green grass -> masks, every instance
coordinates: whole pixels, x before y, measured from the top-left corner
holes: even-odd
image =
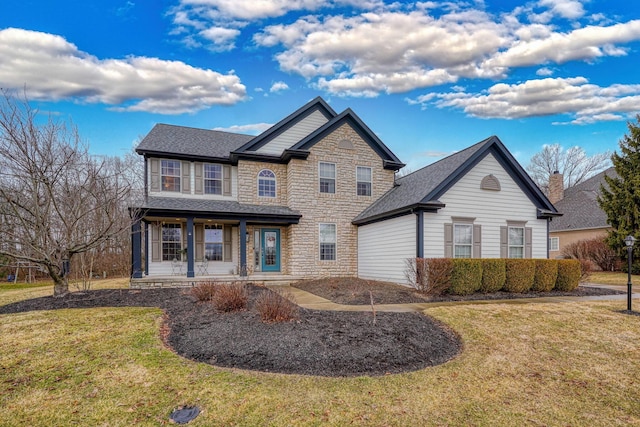
[[[161,313],[159,309],[139,308],[80,309],[0,315],[0,401],[2,426],[134,425],[155,426],[167,423],[171,409],[183,404],[198,405],[204,412],[188,426],[235,425],[260,426],[321,426],[368,425],[375,426],[508,425],[562,425],[617,426],[640,425],[640,362],[640,318],[618,313],[625,308],[621,302],[587,302],[581,303],[517,305],[499,304],[467,305],[431,308],[427,312],[454,328],[464,340],[464,352],[450,363],[410,373],[373,378],[329,378],[261,373],[219,368],[183,359],[164,347],[159,337]],[[25,289],[22,298],[31,296],[31,289]],[[7,291],[0,291],[0,302]]]

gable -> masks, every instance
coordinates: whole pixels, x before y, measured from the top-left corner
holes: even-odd
[[[265,144],[255,150],[257,153],[280,156],[285,150],[291,147],[320,127],[330,120],[325,113],[319,109],[315,109],[304,116],[299,118],[288,126],[281,132],[276,134],[272,138],[267,140]]]

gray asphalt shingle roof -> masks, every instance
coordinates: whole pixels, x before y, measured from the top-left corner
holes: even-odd
[[[169,155],[189,156],[215,158],[228,158],[231,151],[234,151],[255,137],[254,136],[241,134],[163,124],[156,124],[153,128],[137,146],[136,151],[141,154],[148,153],[163,153]]]
[[[609,227],[606,214],[599,206],[597,199],[600,194],[600,188],[601,184],[606,185],[604,178],[605,175],[616,177],[617,175],[614,168],[610,168],[564,191],[564,198],[556,203],[555,205],[559,212],[563,213],[562,217],[553,219],[550,224],[550,231],[554,232],[576,230],[580,229],[601,228]]]
[[[435,202],[431,197],[441,185],[476,153],[486,145],[494,142],[498,138],[490,137],[461,151],[398,179],[394,187],[355,218],[354,222],[362,221],[420,203]]]
[[[179,198],[159,197],[148,197],[145,201],[139,204],[136,208],[146,210],[148,209],[161,211],[192,212],[196,213],[198,212],[212,214],[230,214],[260,216],[296,216],[301,217],[300,213],[285,206],[240,204],[238,201]]]

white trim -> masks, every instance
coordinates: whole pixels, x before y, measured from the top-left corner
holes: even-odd
[[[555,237],[549,237],[549,250],[554,252],[559,251],[559,237],[557,236],[553,236]],[[555,246],[554,244],[555,241]]]
[[[213,195],[222,196],[223,194],[224,178],[224,174],[223,165],[218,163],[212,163],[208,162],[202,164],[202,175],[203,185],[202,189],[203,195]],[[220,193],[207,193],[206,188],[206,180],[207,182],[206,173],[206,166],[218,166],[220,169],[220,179],[208,179],[211,181],[220,181]]]
[[[337,192],[337,164],[335,163],[324,161],[319,161],[318,164],[318,192],[321,194],[336,194]],[[321,166],[322,164],[333,165],[334,167],[334,173],[333,177],[334,183],[334,191],[332,192],[325,192],[321,191],[321,179],[323,178],[328,179],[332,179],[330,178],[321,176]]]
[[[337,253],[338,244],[337,227],[336,223],[318,223],[318,259],[323,262],[334,262],[338,260]],[[334,249],[333,253],[334,257],[333,259],[322,259],[321,240],[321,235],[320,228],[325,225],[333,226],[334,245]],[[327,242],[330,243],[332,242]]]
[[[355,174],[356,172],[356,196],[361,197],[371,197],[373,194],[373,167],[369,166],[356,165]],[[369,171],[370,176],[370,180],[368,181],[359,181],[358,176],[358,170],[359,168],[368,169]],[[360,182],[367,183],[367,182],[370,184],[369,189],[370,190],[368,195],[360,194],[358,194],[358,183]]]
[[[183,188],[182,177],[182,161],[173,159],[160,159],[160,168],[159,173],[160,187],[160,191],[170,193],[181,193]],[[164,176],[178,178],[178,190],[164,190],[163,179]],[[177,175],[165,175],[163,172],[164,169],[163,164],[165,162],[173,162],[178,164],[178,171]]]
[[[258,197],[273,199],[277,197],[277,176],[273,170],[266,168],[259,170],[257,177],[257,181],[256,181]],[[261,179],[273,181],[274,185],[274,192],[273,196],[269,195],[260,195],[260,181]],[[270,177],[261,177],[260,174],[265,171],[269,172],[274,176]]]

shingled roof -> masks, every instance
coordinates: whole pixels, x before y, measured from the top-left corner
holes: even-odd
[[[572,187],[565,190],[563,199],[555,203],[556,208],[565,215],[555,219],[550,224],[550,232],[556,232],[609,227],[606,214],[599,206],[597,199],[601,192],[601,185],[607,185],[604,176],[617,177],[616,170],[612,167]]]
[[[140,154],[162,155],[192,160],[197,159],[229,159],[230,153],[252,140],[255,136],[225,132],[164,124],[156,124],[153,128],[137,146],[136,152]]]
[[[555,216],[559,214],[501,142],[497,136],[492,136],[480,142],[412,173],[398,179],[394,187],[355,218],[353,223],[359,225],[365,224],[393,216],[409,212],[413,209],[436,210],[445,206],[438,199],[467,172],[488,154],[492,153],[503,165],[507,171],[534,203],[537,207],[541,215]]]

